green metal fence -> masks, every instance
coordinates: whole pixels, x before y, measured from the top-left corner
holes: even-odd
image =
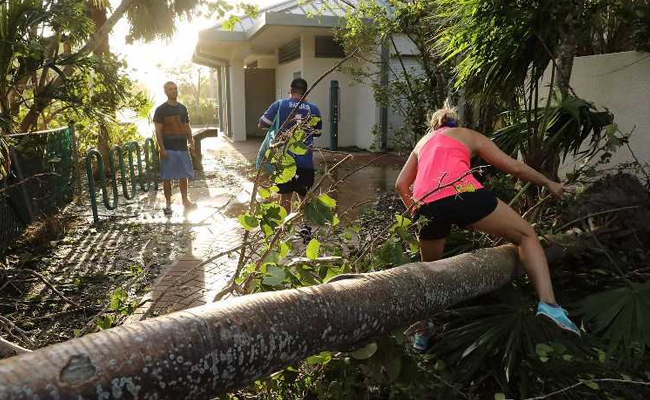
[[[119,200],[118,179],[121,184],[123,197],[127,200],[133,199],[138,193],[138,185],[141,191],[146,192],[151,188],[158,189],[157,173],[158,169],[158,155],[155,144],[151,138],[147,138],[142,148],[138,142],[131,142],[123,147],[118,145],[114,146],[109,152],[108,161],[108,172],[100,152],[95,149],[89,149],[85,161],[88,180],[89,193],[94,222],[96,224],[100,223],[97,202],[97,192],[95,176],[99,178],[99,187],[104,207],[109,210],[115,210],[118,206]],[[108,194],[107,177],[110,181],[111,195]],[[97,169],[93,172],[93,159],[96,163]],[[143,158],[145,164],[143,168]]]
[[[70,123],[68,127],[44,131],[9,135],[13,143],[10,148],[11,168],[7,177],[0,184],[0,254],[4,254],[6,250],[25,229],[33,221],[53,214],[72,200],[77,179],[75,164],[76,156],[76,143],[74,133],[74,125]]]

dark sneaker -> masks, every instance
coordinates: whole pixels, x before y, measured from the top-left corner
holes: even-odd
[[[568,317],[568,312],[564,309],[558,305],[554,305],[544,302],[540,301],[538,305],[536,316],[542,315],[546,317],[560,328],[567,331],[571,332],[581,337],[581,333],[579,329]]]
[[[167,216],[172,216],[173,212],[171,206],[169,205],[167,205],[163,210],[164,215]]]
[[[303,244],[307,244],[311,241],[312,237],[312,231],[311,227],[307,225],[303,225],[298,233],[301,238],[302,238],[303,242]]]

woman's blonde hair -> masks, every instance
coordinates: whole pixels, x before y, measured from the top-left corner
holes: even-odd
[[[436,130],[452,122],[452,121],[457,123],[458,117],[457,109],[451,106],[448,101],[445,101],[443,108],[429,114],[428,119],[428,123],[432,130]]]

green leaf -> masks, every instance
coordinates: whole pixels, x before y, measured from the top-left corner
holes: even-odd
[[[334,227],[339,226],[337,225],[341,222],[340,221],[337,214],[334,214],[332,218],[331,225]]]
[[[613,124],[608,125],[605,127],[606,131],[606,134],[611,136],[615,134],[616,133],[618,129],[618,125],[615,123],[611,123]]]
[[[296,142],[291,144],[287,147],[288,151],[296,155],[303,155],[307,154],[309,148],[308,146],[303,143],[305,142],[299,141],[301,142]]]
[[[262,281],[263,284],[270,286],[278,286],[283,282],[286,277],[285,271],[281,268],[274,265],[270,265],[267,270],[267,274]]]
[[[321,194],[323,195],[318,196],[318,200],[319,200],[326,206],[333,209],[334,208],[336,207],[336,200],[335,200],[326,194]]]
[[[279,245],[279,258],[280,260],[284,259],[287,256],[290,249],[289,245],[285,242],[281,242]]]
[[[307,220],[314,223],[318,225],[323,225],[328,222],[333,223],[335,214],[332,208],[323,203],[319,195],[319,198],[312,199],[305,208],[305,216]]]
[[[373,356],[376,352],[378,348],[377,343],[373,342],[361,348],[350,353],[350,356],[356,359],[360,360],[364,360],[369,358]]]
[[[340,275],[343,273],[342,268],[338,267],[331,267],[329,268],[328,268],[327,272],[324,278],[323,279],[323,283],[326,283],[330,280],[336,276]]]
[[[109,329],[113,326],[114,320],[112,316],[108,315],[97,319],[97,326],[103,330]]]
[[[553,352],[553,348],[550,346],[546,344],[538,343],[536,346],[535,351],[536,349],[536,354],[540,357],[546,357],[548,354]]]
[[[273,229],[267,224],[262,224],[261,227],[262,232],[263,232],[266,238],[270,237],[273,233]]]
[[[499,393],[501,392],[494,394],[494,400],[506,400],[506,397],[504,393]]]
[[[258,220],[249,212],[246,212],[238,217],[238,220],[244,229],[249,231],[257,227],[259,224]]]
[[[120,309],[124,303],[128,299],[128,295],[123,289],[119,288],[115,290],[115,291],[111,296],[111,300],[109,308],[112,310],[116,311],[120,310]]]
[[[320,243],[316,238],[312,239],[311,240],[307,246],[306,251],[306,255],[310,260],[314,260],[318,258],[320,247]]]
[[[322,352],[318,354],[310,357],[306,359],[306,362],[311,365],[325,365],[331,361],[332,357],[331,353],[329,352]]]
[[[295,162],[295,160],[291,155],[285,154],[280,161],[275,163],[276,170],[273,176],[273,181],[277,184],[287,183],[295,176],[297,169]]]
[[[262,199],[266,199],[270,197],[271,195],[270,191],[268,189],[261,187],[258,190],[258,192],[260,196]]]
[[[271,193],[278,193],[279,191],[279,187],[276,185],[274,185],[269,188],[269,189]]]
[[[315,127],[321,119],[321,118],[316,116],[312,116],[309,121],[308,124],[311,128]]]
[[[584,381],[584,384],[588,387],[594,390],[599,390],[600,387],[599,387],[598,383],[591,381]]]

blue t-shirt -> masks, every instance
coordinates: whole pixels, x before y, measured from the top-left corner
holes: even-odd
[[[284,99],[275,102],[270,106],[260,119],[260,121],[270,126],[279,110],[279,126],[280,128],[299,102],[293,99]],[[307,136],[304,142],[309,148],[308,152],[303,155],[290,154],[295,158],[297,168],[306,169],[314,169],[313,162],[313,151],[312,153],[313,137],[321,136],[322,122],[320,119],[311,132],[307,131],[307,126],[305,125]],[[284,126],[283,130],[288,130],[296,124],[296,121],[307,120],[315,116],[321,118],[321,113],[317,106],[304,100],[298,108],[292,117]]]

